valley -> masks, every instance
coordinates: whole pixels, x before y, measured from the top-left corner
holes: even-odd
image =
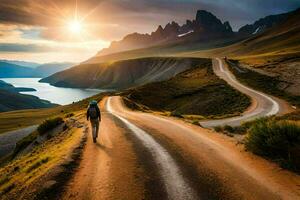
[[[42,79],[41,82],[46,82],[59,87],[88,88],[117,89],[124,89],[145,84],[151,82],[166,80],[187,69],[196,67],[202,59],[191,58],[157,57],[151,57],[147,58],[123,60],[115,62],[109,62],[94,64],[82,64],[74,67],[68,70],[57,73],[49,77]]]
[[[105,200],[127,199],[132,200],[172,200],[255,199],[294,200],[300,198],[300,89],[300,8],[289,12],[265,16],[239,28],[233,28],[228,20],[223,21],[217,17],[223,15],[199,9],[193,19],[178,23],[173,21],[159,26],[151,32],[132,33],[102,49],[88,59],[78,64],[71,62],[38,63],[3,59],[0,63],[0,200],[22,199]],[[99,137],[92,141],[93,128],[87,117],[87,108],[97,104],[101,112]],[[75,20],[70,25],[70,40],[85,34],[87,27],[77,20],[77,9]],[[105,24],[117,30],[118,24]],[[146,19],[159,15],[155,12]],[[147,11],[153,11],[150,3]]]
[[[66,87],[64,88],[52,86],[46,83],[43,83],[39,82],[41,78],[10,78],[6,79],[1,79],[3,80],[18,87],[32,88],[32,90],[26,90],[20,91],[21,94],[32,95],[45,100],[49,101],[54,104],[65,105],[67,105],[84,99],[95,95],[102,92],[105,92],[106,90],[95,89],[91,89],[69,88]],[[59,98],[56,97],[61,97]]]
[[[183,72],[166,81],[151,83],[132,89],[130,89],[124,93],[128,106],[147,112],[160,112],[165,115],[194,119],[195,121],[212,118],[226,118],[232,116],[239,115],[247,109],[251,103],[249,98],[231,87],[224,81],[214,74],[212,64],[212,60],[205,60],[195,68]]]

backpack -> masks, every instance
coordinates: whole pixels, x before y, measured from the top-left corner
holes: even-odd
[[[91,119],[96,119],[100,116],[98,116],[97,108],[94,106],[92,107],[90,107],[89,110],[89,115]]]

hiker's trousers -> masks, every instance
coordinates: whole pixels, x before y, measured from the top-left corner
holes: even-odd
[[[92,132],[93,138],[97,138],[98,136],[100,122],[99,119],[91,119],[90,122],[91,122]]]

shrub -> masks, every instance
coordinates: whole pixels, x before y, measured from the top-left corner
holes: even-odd
[[[5,194],[9,192],[13,189],[15,188],[15,184],[14,183],[10,183],[12,184],[9,184],[2,189],[2,191],[0,191],[0,196]]]
[[[65,117],[68,118],[75,116],[74,115],[74,113],[68,113],[70,114],[66,114]]]
[[[199,126],[200,124],[198,120],[194,120],[193,119],[192,124],[195,125]]]
[[[289,168],[298,171],[300,170],[299,158],[300,146],[300,126],[294,123],[286,121],[275,121],[274,119],[268,120],[264,119],[262,120],[258,120],[254,123],[253,123],[248,132],[248,135],[246,139],[246,148],[256,154],[270,158],[280,162],[281,166]]]
[[[20,152],[23,150],[35,140],[38,136],[38,132],[36,131],[33,132],[27,136],[20,140],[16,143],[16,146],[12,155],[13,158]]]
[[[236,134],[242,134],[240,135],[246,134],[248,129],[246,127],[242,126],[236,126],[238,127],[233,127],[234,131],[233,133]]]
[[[215,129],[214,130],[217,132],[221,132],[223,130],[221,126],[217,126],[213,128]]]
[[[184,118],[183,117],[178,111],[173,111],[172,113],[171,111],[171,116],[180,118]]]
[[[7,176],[3,176],[5,177],[1,177],[0,180],[0,185],[2,185],[10,181],[10,178]]]
[[[49,131],[53,129],[64,122],[62,118],[60,117],[55,118],[46,120],[41,124],[39,126],[37,130],[38,130],[39,134],[43,135],[44,134]]]
[[[45,157],[45,158],[39,160],[35,162],[29,167],[28,167],[26,171],[27,173],[32,171],[32,170],[36,169],[42,165],[48,162],[49,161],[49,157]]]
[[[235,131],[236,130],[232,127],[228,125],[225,125],[223,129],[224,130],[230,133],[234,133]]]

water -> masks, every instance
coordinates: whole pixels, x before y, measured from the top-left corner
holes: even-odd
[[[92,96],[99,93],[104,92],[106,91],[104,90],[92,89],[81,89],[65,88],[61,88],[53,86],[47,83],[43,83],[37,82],[41,79],[39,78],[4,78],[0,80],[2,80],[13,85],[13,86],[18,87],[33,88],[37,90],[38,91],[28,92],[20,92],[23,94],[27,94],[36,96],[42,99],[50,101],[50,102],[62,105],[66,105]]]

